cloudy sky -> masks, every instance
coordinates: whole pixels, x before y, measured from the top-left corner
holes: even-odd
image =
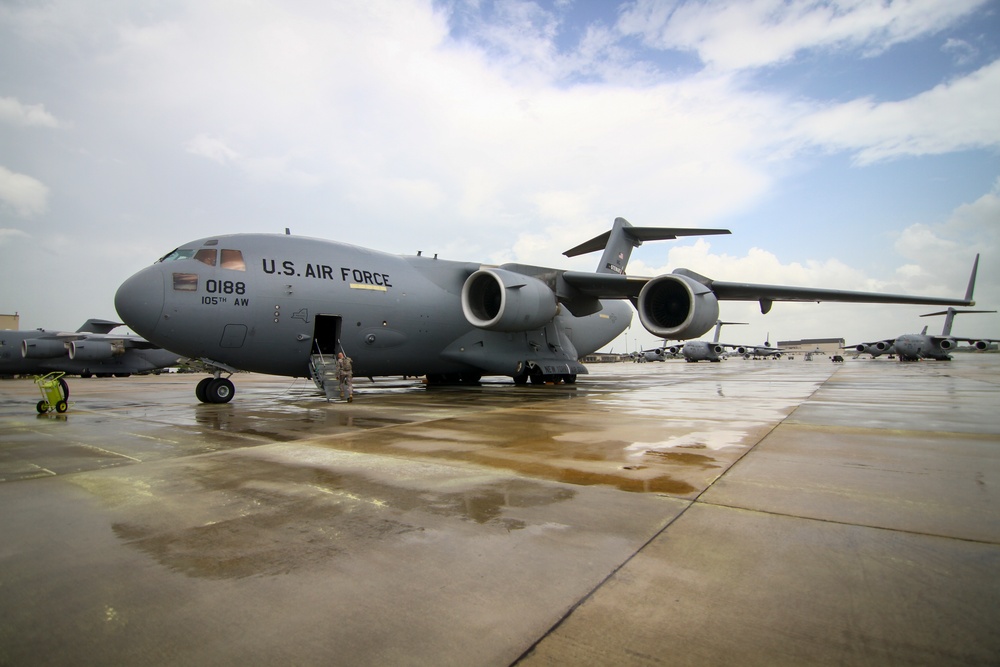
[[[1000,308],[1000,3],[996,0],[790,0],[584,2],[457,0],[260,1],[0,0],[0,313],[20,313],[22,328],[75,328],[89,317],[117,319],[112,298],[122,280],[184,242],[213,234],[284,231],[404,253],[438,253],[441,258],[492,263],[511,261],[583,270],[596,267],[597,254],[567,260],[561,252],[609,228],[616,215],[642,226],[722,227],[733,235],[646,244],[633,253],[629,273],[649,276],[683,266],[717,279],[950,296],[963,295],[974,254],[982,254],[976,297],[981,307]],[[941,318],[918,318],[929,308],[779,303],[764,317],[750,304],[722,303],[722,318],[751,323],[722,337],[737,342],[831,336],[856,342],[941,326]],[[1000,338],[1000,315],[959,317],[956,334]],[[656,343],[635,320],[627,336],[630,350]]]

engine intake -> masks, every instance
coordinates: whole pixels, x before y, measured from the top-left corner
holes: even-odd
[[[34,339],[26,338],[21,341],[21,353],[23,358],[38,359],[59,357],[67,355],[67,349],[66,345],[63,341],[50,339]]]
[[[719,308],[717,299],[711,289],[687,276],[674,273],[652,279],[644,285],[638,296],[637,307],[640,320],[646,330],[659,338],[678,339],[697,338],[711,329],[719,318]]]
[[[559,308],[555,293],[544,282],[532,277],[502,269],[479,269],[464,282],[461,298],[463,312],[468,322],[477,328],[505,332],[517,332],[538,329],[552,320]]]

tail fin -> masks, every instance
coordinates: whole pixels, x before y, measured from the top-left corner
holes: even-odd
[[[942,315],[946,316],[944,325],[941,336],[950,336],[955,315],[959,314],[982,313],[995,313],[995,310],[960,310],[950,307],[944,311],[939,311],[922,315],[920,317],[925,317]],[[971,294],[971,282],[970,284],[970,296]],[[973,273],[973,281],[974,279],[975,270]]]
[[[718,229],[702,229],[634,227],[625,218],[617,217],[614,222],[611,230],[589,240],[563,253],[568,258],[604,249],[596,273],[614,273],[623,275],[633,248],[640,246],[643,241],[664,240],[671,240],[681,236],[688,236],[722,234],[730,234],[730,230]]]

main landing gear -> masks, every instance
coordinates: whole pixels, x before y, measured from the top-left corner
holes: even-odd
[[[196,397],[203,403],[214,403],[218,404],[230,402],[235,394],[235,389],[234,385],[228,378],[216,377],[209,377],[201,380],[197,385],[195,391]]]

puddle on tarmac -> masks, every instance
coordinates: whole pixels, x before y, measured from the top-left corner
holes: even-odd
[[[471,483],[447,490],[389,484],[361,472],[244,457],[227,457],[183,466],[169,482],[162,480],[134,480],[81,475],[75,481],[124,515],[111,526],[115,535],[129,546],[142,551],[167,568],[194,577],[223,579],[282,574],[328,562],[349,552],[351,557],[429,528],[440,529],[441,519],[482,526],[486,533],[519,531],[531,526],[516,515],[518,508],[532,508],[570,500],[577,494],[571,489],[524,480]]]

